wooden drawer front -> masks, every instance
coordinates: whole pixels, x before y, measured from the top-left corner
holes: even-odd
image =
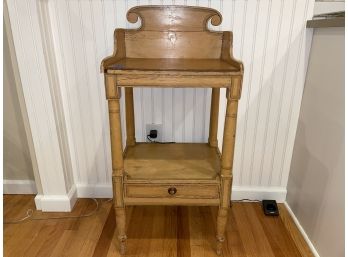
[[[169,184],[163,185],[155,185],[151,184],[147,185],[136,185],[126,184],[126,197],[143,198],[194,198],[215,199],[219,198],[219,194],[218,185],[197,185],[193,184],[185,185],[173,185]]]

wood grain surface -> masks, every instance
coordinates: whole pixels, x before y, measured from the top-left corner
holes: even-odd
[[[159,74],[143,74],[143,72],[140,74],[127,74],[122,71],[123,75],[117,75],[116,77],[118,86],[121,87],[137,86],[138,87],[156,87],[169,88],[167,87],[176,88],[184,88],[197,87],[198,84],[200,88],[214,88],[218,87],[222,88],[226,88],[230,87],[231,82],[231,78],[228,76],[213,76],[209,75],[205,76],[190,75],[186,74],[177,74],[173,76],[166,74],[165,75]],[[119,72],[118,70],[114,72]]]
[[[128,179],[145,179],[150,180],[169,179],[197,179],[201,180],[206,179],[215,179],[220,168],[220,159],[216,148],[204,143],[185,143],[163,144],[141,143],[136,143],[136,145],[127,147],[124,159],[125,171]]]
[[[211,22],[215,26],[220,24],[222,20],[221,14],[216,10],[210,8],[186,6],[139,6],[131,9],[127,12],[127,18],[129,22],[134,23],[140,18],[141,22],[141,26],[136,29],[124,29],[116,28],[114,35],[114,51],[112,55],[103,59],[101,66],[101,72],[105,72],[112,73],[113,70],[125,70],[142,71],[146,70],[155,71],[161,70],[170,71],[188,71],[235,72],[239,75],[243,75],[243,64],[235,59],[232,52],[232,33],[227,31],[224,32],[212,31],[208,29],[208,22]]]
[[[128,235],[126,256],[139,257],[174,257],[178,256],[189,257],[214,257],[216,219],[218,207],[212,207],[142,206],[127,207],[127,227]],[[118,242],[115,230],[115,213],[110,201],[98,200],[102,203],[96,215],[87,218],[56,220],[28,221],[18,224],[4,224],[4,256],[9,257],[32,256],[103,257],[120,256],[118,249]],[[222,256],[245,257],[274,257],[313,257],[313,256],[283,205],[279,203],[280,211],[280,217],[265,217],[259,203],[233,203],[229,213],[226,231],[226,240],[223,245]],[[28,208],[35,209],[34,196],[28,195],[4,195],[4,220],[18,219],[24,216]],[[89,212],[94,209],[94,202],[88,199],[79,199],[72,213],[43,213],[39,211],[34,212],[35,217],[42,217],[76,215]]]
[[[172,58],[165,56],[162,59],[158,56],[151,58],[147,57],[137,58],[123,58],[108,67],[109,70],[127,70],[150,71],[191,71],[195,72],[199,71],[214,72],[237,72],[240,70],[235,66],[226,61],[219,59],[209,59],[205,58],[197,59],[193,59],[192,57],[188,59],[181,59],[178,55],[178,58]],[[139,45],[136,49],[142,48]],[[196,50],[202,53],[202,50]],[[196,76],[200,76],[200,74],[196,74]]]
[[[141,19],[141,25],[139,29],[141,31],[145,30],[150,31],[156,30],[163,31],[193,31],[191,32],[200,31],[206,31],[209,20],[211,20],[212,25],[216,26],[220,24],[222,20],[221,14],[216,10],[210,8],[189,6],[183,6],[173,5],[169,6],[159,5],[151,5],[147,6],[138,6],[130,9],[127,14],[127,20],[132,23],[136,23],[139,18]]]
[[[163,31],[127,31],[125,34],[126,57],[131,58],[175,58],[212,59],[219,59],[221,54],[222,40],[222,32],[189,32],[181,31],[183,32]]]

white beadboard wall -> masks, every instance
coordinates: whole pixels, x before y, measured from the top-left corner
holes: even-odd
[[[107,107],[105,96],[103,75],[99,73],[99,66],[102,58],[113,53],[113,30],[118,27],[132,28],[137,26],[126,22],[126,11],[133,6],[149,4],[169,4],[192,5],[211,7],[221,11],[223,18],[222,24],[214,29],[221,30],[232,30],[234,34],[234,56],[244,62],[245,74],[238,116],[236,147],[234,161],[234,180],[233,185],[238,197],[243,197],[243,191],[256,191],[255,198],[260,197],[257,192],[270,191],[285,192],[304,83],[311,38],[311,31],[305,29],[306,19],[312,16],[314,0],[225,0],[175,1],[65,0],[48,0],[48,15],[52,29],[53,47],[63,102],[74,177],[79,196],[104,195],[97,192],[98,188],[111,195],[111,163]],[[149,123],[163,123],[163,140],[181,142],[207,142],[211,91],[206,89],[136,89],[134,93],[135,101],[136,137],[138,141],[145,141],[145,126]],[[219,136],[221,145],[225,110],[224,105],[220,110]],[[225,104],[225,93],[221,92],[221,104]],[[124,123],[124,109],[122,115]]]

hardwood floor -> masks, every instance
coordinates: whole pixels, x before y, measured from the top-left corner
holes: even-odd
[[[217,257],[214,250],[215,244],[215,227],[217,211],[217,207],[138,206],[127,208],[128,216],[132,222],[128,224],[128,239],[126,256],[177,257]],[[118,241],[115,236],[115,216],[111,201],[99,200],[100,207],[96,214],[87,218],[27,221],[17,224],[4,224],[4,256],[13,257],[26,256],[80,256],[103,257],[120,256],[117,250]],[[225,243],[222,256],[245,257],[282,257],[313,256],[283,205],[279,204],[281,215],[277,217],[265,217],[259,203],[233,203],[232,212],[230,210]],[[29,195],[4,195],[4,221],[19,219],[25,216],[28,208],[35,210],[34,197]],[[43,213],[39,211],[34,211],[34,217],[50,217],[55,216],[78,215],[92,211],[95,207],[95,203],[89,199],[79,199],[72,213]]]

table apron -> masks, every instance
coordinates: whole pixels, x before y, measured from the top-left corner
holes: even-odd
[[[226,88],[231,87],[232,80],[232,76],[204,76],[182,75],[174,75],[170,76],[160,75],[137,75],[134,74],[130,75],[116,75],[116,85],[123,87],[166,87],[178,87],[182,88],[187,87],[213,88],[215,87],[220,88]]]

